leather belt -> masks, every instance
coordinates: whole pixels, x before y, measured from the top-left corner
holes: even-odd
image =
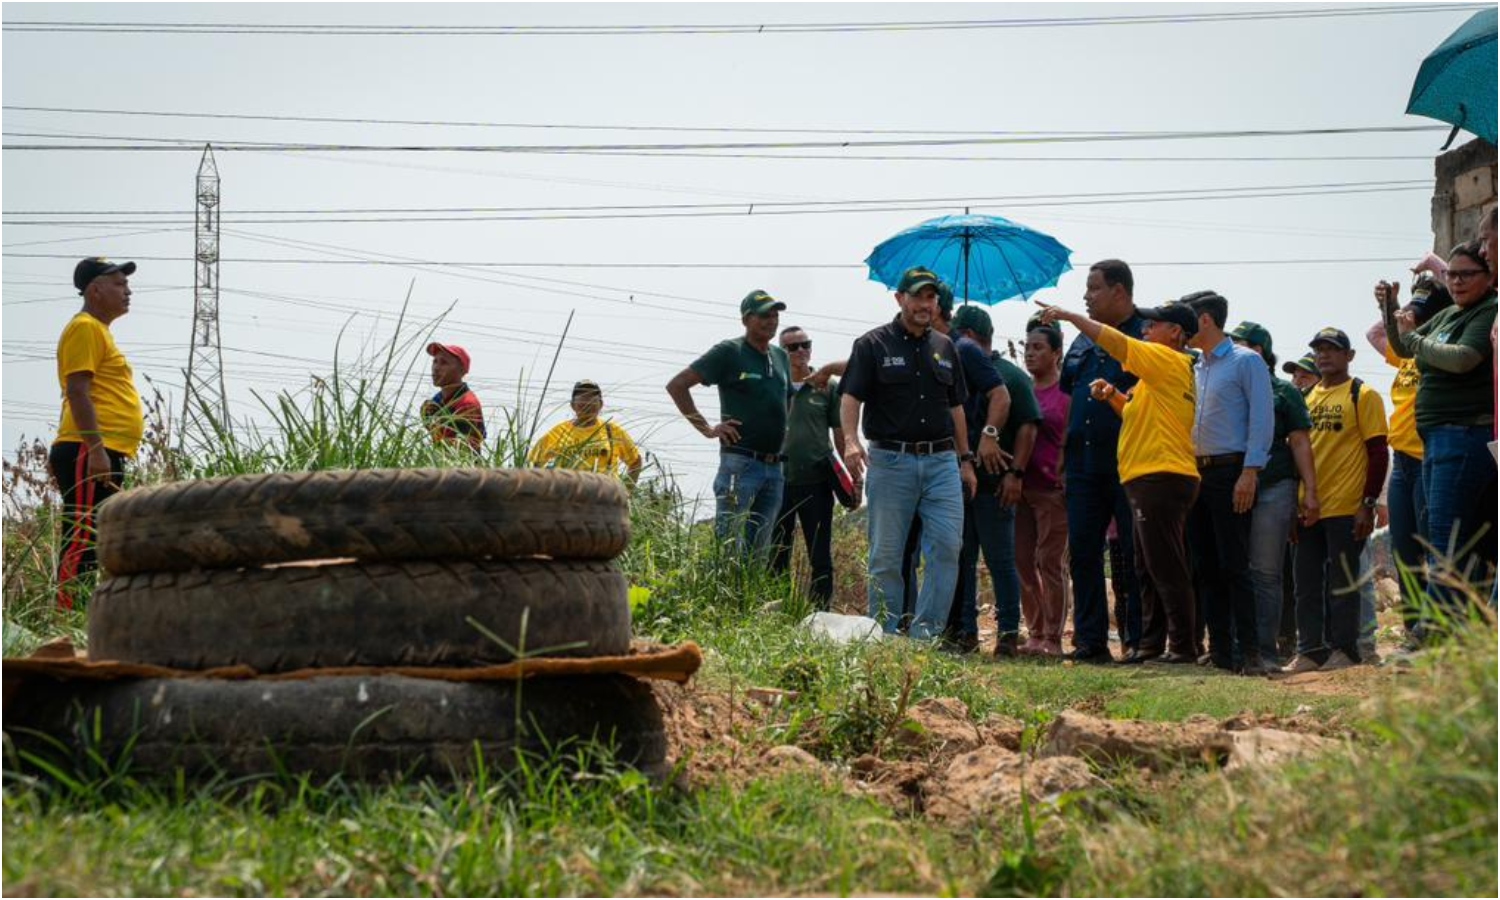
[[[784,461],[785,456],[778,454],[765,454],[756,452],[746,448],[738,447],[722,447],[720,452],[725,453],[749,457],[765,464],[776,464]]]
[[[1231,465],[1236,466],[1242,466],[1245,458],[1245,453],[1230,453],[1208,456],[1199,456],[1195,458],[1198,469],[1205,469]]]
[[[887,450],[916,455],[930,455],[955,450],[956,444],[952,437],[934,441],[909,442],[882,440],[870,440],[870,446],[877,449]]]

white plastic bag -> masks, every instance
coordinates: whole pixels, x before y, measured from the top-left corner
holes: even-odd
[[[844,644],[859,641],[884,639],[884,632],[876,621],[868,617],[847,615],[819,611],[813,613],[802,621],[802,626],[816,635],[827,638],[837,643]]]

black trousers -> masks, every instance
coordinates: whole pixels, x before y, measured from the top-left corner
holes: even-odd
[[[771,566],[774,572],[785,572],[789,566],[793,549],[795,524],[799,521],[808,552],[812,574],[810,592],[820,610],[830,609],[833,590],[833,570],[831,544],[834,498],[831,484],[825,481],[812,484],[786,484],[773,538],[774,544]]]
[[[1354,661],[1359,661],[1358,638],[1360,559],[1366,541],[1353,538],[1354,516],[1323,518],[1310,527],[1299,526],[1295,558],[1295,575],[1298,639],[1297,653],[1322,664],[1333,650],[1342,650]]]
[[[1184,534],[1189,512],[1199,491],[1198,480],[1183,475],[1160,473],[1136,478],[1123,485],[1134,516],[1134,546],[1138,570],[1142,572],[1142,632],[1138,648],[1143,652],[1155,653],[1164,650],[1188,656],[1193,652],[1195,607]]]
[[[1207,627],[1210,653],[1216,666],[1232,669],[1236,660],[1236,637],[1240,639],[1244,653],[1258,653],[1256,605],[1249,567],[1249,549],[1252,516],[1249,511],[1237,514],[1233,508],[1233,491],[1242,470],[1237,464],[1200,469],[1201,485],[1197,500],[1189,517],[1189,547],[1193,557],[1194,581],[1199,613]]]
[[[120,490],[124,479],[125,454],[106,449],[111,464],[111,474],[108,480],[86,479],[87,452],[84,444],[77,442],[60,442],[52,444],[49,455],[49,466],[61,492],[63,507],[63,550],[59,560],[57,574],[59,587],[58,604],[66,608],[72,608],[74,584],[77,578],[97,568],[95,549],[96,536],[94,515],[97,508]]]

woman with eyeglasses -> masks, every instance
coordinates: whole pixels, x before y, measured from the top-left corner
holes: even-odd
[[[1493,274],[1476,242],[1457,246],[1449,256],[1445,278],[1454,303],[1419,326],[1412,310],[1384,307],[1383,316],[1390,347],[1398,356],[1415,359],[1421,376],[1416,399],[1416,425],[1423,442],[1422,481],[1427,504],[1428,597],[1449,614],[1461,614],[1465,583],[1478,596],[1489,596],[1496,559],[1496,463],[1487,446],[1493,437],[1495,424],[1494,350],[1489,336],[1496,320],[1496,292]],[[1418,626],[1418,636],[1431,630],[1425,621]]]

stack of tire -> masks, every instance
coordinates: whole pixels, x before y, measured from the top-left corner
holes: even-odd
[[[129,747],[134,768],[167,771],[180,766],[231,774],[283,771],[354,775],[463,775],[480,762],[493,770],[514,766],[518,751],[543,755],[591,740],[612,748],[615,760],[656,773],[666,765],[662,718],[648,686],[621,674],[511,680],[450,680],[354,670],[348,667],[472,668],[534,658],[623,656],[631,650],[628,584],[613,562],[629,538],[628,495],[616,478],[569,471],[470,468],[283,473],[190,481],[124,493],[100,509],[98,550],[108,577],[95,593],[89,611],[89,658],[197,670],[246,665],[259,677],[145,679],[92,686],[78,710],[100,709],[105,741]]]

